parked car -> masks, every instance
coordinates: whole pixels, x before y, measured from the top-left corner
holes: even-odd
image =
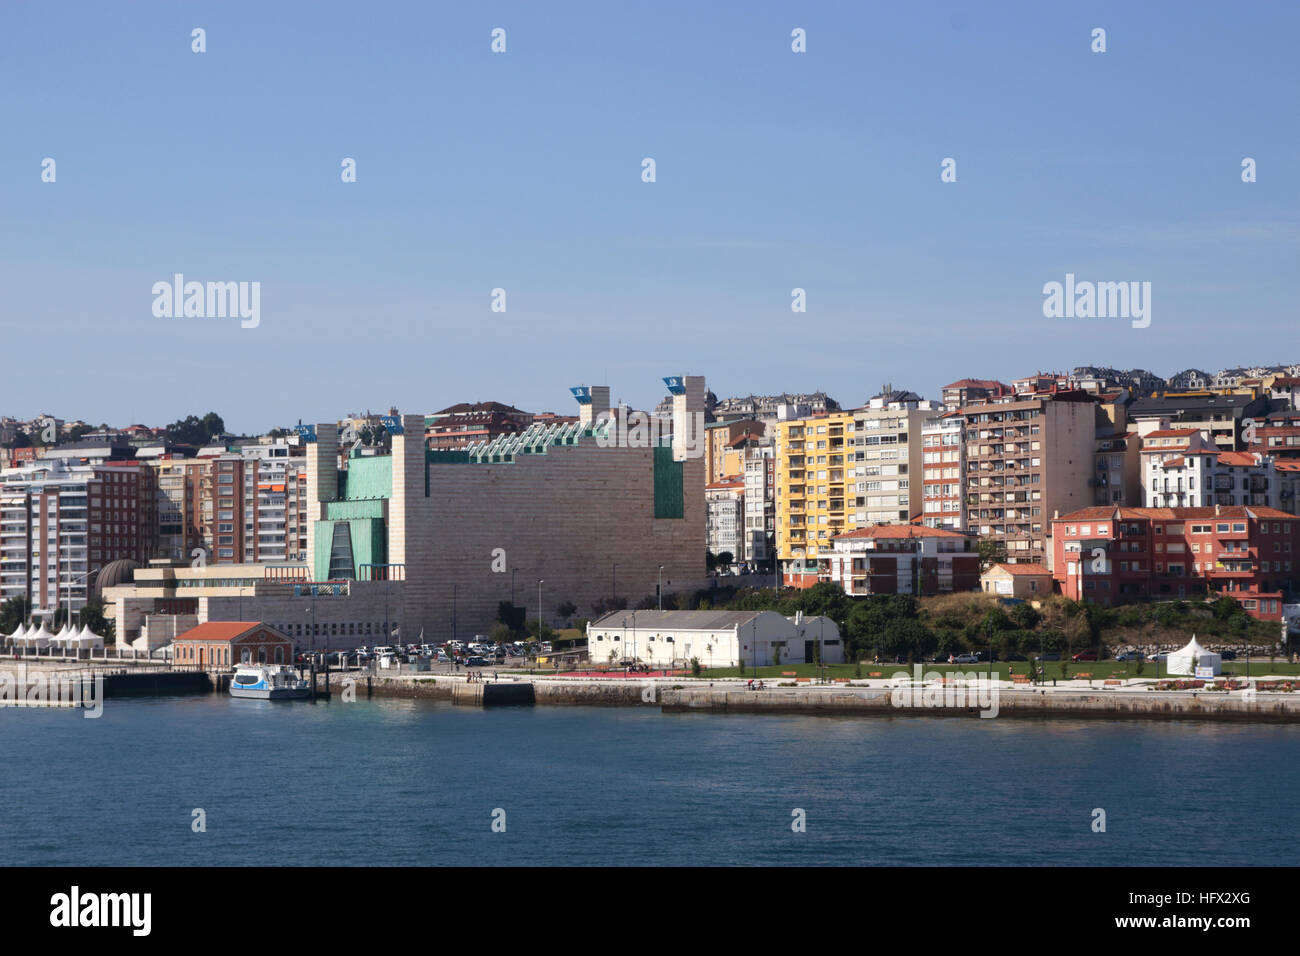
[[[1115,660],[1119,662],[1136,661],[1142,659],[1143,655],[1138,650],[1130,650],[1119,653],[1115,656]]]
[[[1233,660],[1237,659],[1237,652],[1233,650],[1224,650],[1220,652],[1219,651],[1221,660]]]
[[[467,667],[485,667],[490,666],[488,660],[481,656],[472,656],[465,661]]]
[[[1004,660],[1010,662],[1027,662],[1028,658],[1024,655],[1018,654],[1013,654],[1005,657]]]
[[[1060,652],[1046,652],[1038,659],[1043,662],[1057,662],[1061,660]]]
[[[1167,661],[1168,657],[1167,653],[1163,652],[1158,654],[1154,653],[1147,656],[1147,660],[1151,662],[1163,661]]]
[[[956,656],[953,660],[953,663],[958,664],[971,664],[979,662],[980,658],[977,654],[967,653]]]
[[[1071,659],[1075,662],[1086,662],[1098,660],[1098,652],[1094,649],[1087,649],[1074,655]]]

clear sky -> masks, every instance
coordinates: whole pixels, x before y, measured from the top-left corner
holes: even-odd
[[[395,405],[409,412],[489,399],[572,414],[567,385],[609,382],[614,396],[644,408],[663,396],[663,374],[704,374],[716,394],[824,389],[847,406],[862,403],[886,381],[937,398],[939,386],[963,376],[1004,378],[1083,364],[1145,367],[1166,375],[1183,368],[1300,361],[1296,288],[1300,258],[1299,4],[1291,2],[945,3],[597,2],[7,3],[0,12],[0,413],[158,424],[216,409],[237,432]],[[154,318],[152,286],[180,272],[189,280],[261,282],[261,325],[244,330],[235,319]],[[1152,323],[1043,317],[1043,283],[1079,279],[1152,282]],[[791,313],[792,288],[806,289],[807,313]],[[1256,159],[1258,182],[1241,182],[1242,158]],[[957,182],[939,181],[943,158],[957,160]],[[490,52],[494,27],[506,29],[507,53]],[[357,160],[357,183],[340,181],[344,157]],[[192,28],[206,29],[206,53],[191,52]],[[505,288],[507,312],[490,311],[492,289]],[[1106,29],[1106,53],[1091,52],[1093,27]],[[791,52],[793,28],[806,30],[807,53]],[[642,158],[655,159],[657,182],[642,183]],[[43,158],[56,160],[56,183],[41,182]]]

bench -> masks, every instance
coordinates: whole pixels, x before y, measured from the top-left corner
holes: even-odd
[[[1105,685],[1122,685],[1123,681],[1116,679],[1106,679],[1104,682]]]
[[[1075,679],[1090,679],[1094,676],[1089,672],[1081,672],[1073,675]]]
[[[809,677],[797,677],[796,680],[797,683],[809,683],[812,679]]]
[[[793,677],[797,676],[797,672],[793,671],[782,671],[780,676],[787,677]]]
[[[850,683],[851,679],[849,678],[834,678],[835,683]]]
[[[883,672],[870,672],[868,676],[872,678],[876,678],[883,677]]]
[[[1030,676],[1025,675],[1018,675],[1012,675],[1012,681],[1016,684],[1027,684],[1031,682]]]

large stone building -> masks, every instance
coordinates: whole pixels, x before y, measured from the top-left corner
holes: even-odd
[[[674,399],[671,437],[658,435],[658,419],[636,413],[615,420],[608,405],[608,388],[577,390],[581,413],[577,423],[542,425],[456,450],[426,449],[424,417],[404,415],[389,456],[362,466],[353,458],[345,471],[336,470],[337,428],[321,423],[308,450],[309,555],[316,579],[383,574],[401,579],[403,635],[425,634],[426,640],[451,636],[453,626],[463,633],[486,632],[497,619],[499,603],[514,601],[548,622],[559,620],[558,606],[572,602],[581,614],[613,596],[635,602],[654,593],[662,572],[664,590],[701,586],[705,579],[704,435],[705,385],[703,377],[674,377],[668,382]]]

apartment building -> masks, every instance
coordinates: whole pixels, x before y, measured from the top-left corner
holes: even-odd
[[[33,614],[48,615],[60,606],[76,611],[85,606],[95,572],[117,558],[144,562],[156,546],[156,495],[153,472],[145,466],[116,464],[68,465],[60,461],[41,461],[27,467],[5,472],[0,478],[0,600],[18,596],[28,599]]]
[[[922,454],[922,428],[926,420],[937,416],[937,404],[922,400],[892,401],[878,397],[862,408],[777,425],[776,470],[776,537],[778,558],[790,569],[813,567],[830,556],[833,537],[871,524],[906,523],[922,512],[921,464]]]
[[[478,442],[488,441],[501,436],[521,433],[534,423],[534,415],[505,403],[490,401],[473,403],[461,403],[445,408],[425,418],[425,433],[431,449],[459,449]]]
[[[151,460],[148,464],[156,473],[158,512],[158,556],[176,560],[189,559],[196,549],[210,551],[212,544],[203,521],[202,493],[204,476],[210,474],[211,461],[168,457]]]
[[[959,410],[966,429],[966,530],[1004,545],[1008,563],[1047,563],[1051,556],[1046,542],[1050,531],[1048,520],[1053,513],[1077,510],[1093,501],[1092,481],[1095,465],[1095,400],[1078,391],[1047,397],[971,405]]]
[[[776,527],[775,488],[775,461],[773,444],[749,442],[744,465],[744,560],[752,567],[770,560],[774,552]]]
[[[842,586],[848,595],[899,594],[927,595],[979,589],[980,583],[980,561],[974,537],[960,532],[923,526],[894,524],[869,526],[839,535],[832,542],[832,553],[827,560],[828,579]]]
[[[1246,450],[1242,440],[1242,426],[1246,419],[1261,420],[1267,410],[1268,401],[1266,397],[1246,394],[1218,394],[1175,396],[1166,394],[1162,397],[1135,400],[1129,407],[1129,419],[1141,434],[1157,429],[1192,429],[1206,431],[1220,451],[1235,451]]]
[[[1300,551],[1300,518],[1269,507],[1218,506],[1210,508],[1084,508],[1052,521],[1055,558],[1053,576],[1062,594],[1076,600],[1088,599],[1103,604],[1120,604],[1142,599],[1225,595],[1236,599],[1253,618],[1281,620],[1283,603],[1297,588],[1295,559]]]
[[[1143,502],[1141,450],[1141,440],[1136,432],[1098,434],[1095,441],[1093,480],[1093,504],[1098,506],[1117,505],[1137,506]]]
[[[706,548],[714,554],[730,553],[736,562],[743,560],[745,533],[745,480],[739,476],[709,483],[705,487],[706,525]]]
[[[1202,507],[1248,505],[1281,509],[1281,484],[1272,457],[1246,452],[1220,452],[1214,448],[1203,447],[1167,457],[1156,454],[1145,455],[1144,507]]]
[[[754,419],[740,419],[722,422],[713,422],[705,426],[705,447],[706,485],[742,475],[745,456],[745,448],[752,440],[764,440],[766,433],[766,425]]]
[[[1300,460],[1300,422],[1291,417],[1271,417],[1243,434],[1245,451],[1268,454],[1278,460],[1285,459]]]
[[[925,527],[960,531],[966,527],[965,477],[965,423],[961,416],[952,411],[926,418],[922,425],[922,522]]]
[[[968,405],[997,400],[1010,397],[1013,393],[1012,387],[996,380],[965,378],[945,386],[941,389],[941,400],[945,408],[955,410]]]

